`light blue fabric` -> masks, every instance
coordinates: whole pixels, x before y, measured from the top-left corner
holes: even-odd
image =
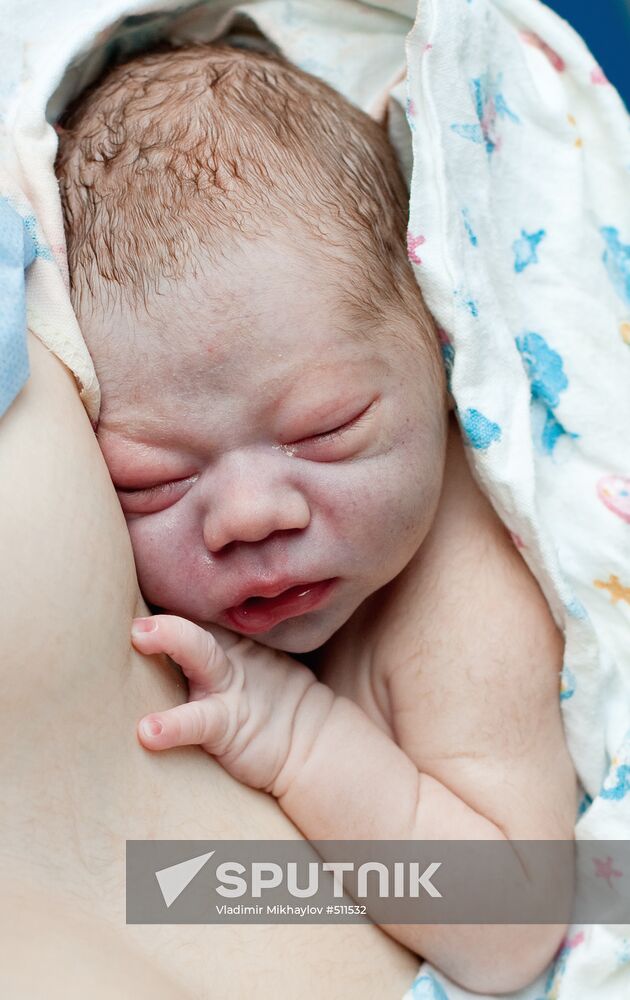
[[[0,417],[4,414],[25,383],[29,375],[29,366],[26,342],[25,271],[35,259],[36,249],[32,238],[25,226],[21,217],[12,207],[6,198],[0,198]]]

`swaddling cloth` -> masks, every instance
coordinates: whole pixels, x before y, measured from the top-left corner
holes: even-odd
[[[424,2],[407,44],[409,73],[407,110],[414,150],[408,247],[426,302],[443,329],[443,351],[474,470],[543,590],[566,639],[560,696],[569,747],[584,791],[575,835],[585,839],[627,839],[630,826],[630,447],[626,429],[630,416],[630,226],[628,121],[622,103],[576,34],[545,6],[525,0]],[[630,994],[630,930],[623,925],[572,927],[549,973],[518,997],[566,1000],[623,998]],[[458,1000],[468,995],[425,966],[407,997]],[[619,878],[630,878],[604,856],[597,877],[606,878],[613,899]]]
[[[630,286],[629,142],[627,116],[618,96],[573,30],[536,0],[422,0],[416,21],[415,0],[262,0],[236,5],[228,0],[181,8],[169,3],[109,0],[90,12],[83,0],[41,1],[12,16],[16,36],[5,42],[15,71],[2,90],[3,168],[0,191],[21,214],[38,220],[33,234],[40,251],[28,273],[27,306],[30,327],[74,370],[91,419],[98,414],[98,385],[67,296],[61,213],[53,169],[56,140],[50,121],[92,79],[110,56],[146,47],[166,34],[180,41],[209,40],[229,30],[235,14],[247,15],[292,62],[324,79],[364,109],[378,115],[387,107],[387,125],[410,185],[409,256],[428,304],[441,327],[445,362],[473,470],[541,586],[567,641],[559,694],[570,750],[584,790],[576,831],[583,839],[627,838],[630,827]],[[615,1000],[630,995],[630,929],[622,926],[572,927],[555,962],[538,983],[516,995],[521,1000]],[[424,963],[406,1000],[473,999]],[[618,878],[630,878],[613,867],[606,876],[614,895]]]
[[[24,272],[32,263],[35,257],[35,247],[22,218],[11,206],[6,199],[0,199],[0,296],[3,306],[0,316],[0,415],[4,413],[24,384],[29,374],[28,357],[24,335],[25,325],[25,303]]]

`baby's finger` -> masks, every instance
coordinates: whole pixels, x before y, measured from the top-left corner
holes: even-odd
[[[206,698],[202,701],[189,702],[160,713],[152,713],[141,720],[138,727],[138,735],[141,743],[147,748],[153,750],[162,750],[180,746],[203,744],[211,754],[214,747],[219,747],[224,739],[228,728],[228,711],[219,699]]]
[[[213,623],[211,627],[211,634],[226,653],[234,646],[246,641],[243,636]]]
[[[180,617],[168,615],[157,615],[149,618],[135,619],[132,625],[132,639],[135,646],[144,653],[165,653],[178,663],[191,684],[209,692],[219,692],[228,688],[232,675],[232,665],[223,650],[210,633],[189,621]]]

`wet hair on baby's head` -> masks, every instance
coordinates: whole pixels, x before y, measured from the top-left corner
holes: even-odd
[[[65,222],[72,295],[76,310],[109,296],[145,304],[162,278],[177,280],[195,262],[219,263],[227,246],[295,221],[306,226],[338,274],[340,260],[355,269],[350,284],[357,302],[375,319],[390,307],[403,307],[415,282],[406,257],[407,191],[383,128],[321,81],[279,57],[220,45],[195,45],[150,51],[114,67],[68,110],[59,124],[59,149],[56,164]]]

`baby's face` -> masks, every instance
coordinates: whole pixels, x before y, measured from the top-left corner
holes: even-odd
[[[203,623],[216,623],[278,649],[303,653],[324,643],[370,594],[397,576],[417,550],[433,521],[442,482],[446,420],[442,379],[429,375],[426,353],[408,343],[419,336],[417,320],[409,316],[406,338],[387,328],[366,335],[358,326],[343,298],[309,257],[269,240],[247,243],[211,274],[188,277],[155,299],[150,318],[121,307],[114,317],[91,321],[88,334],[104,394],[98,437],[128,522],[142,592],[151,604]]]

